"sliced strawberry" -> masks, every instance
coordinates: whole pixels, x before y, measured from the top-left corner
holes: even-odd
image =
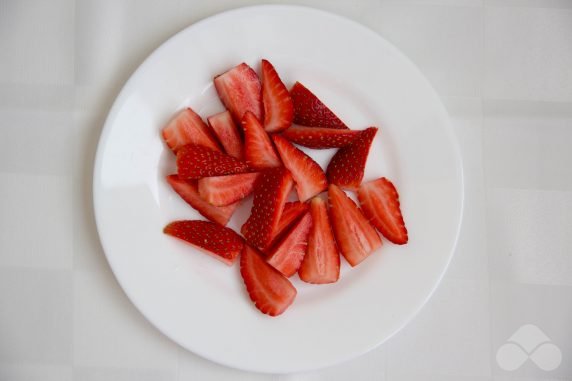
[[[337,129],[318,127],[313,127],[297,126],[293,125],[282,133],[282,136],[294,143],[310,148],[319,149],[338,148],[343,147],[349,144],[362,132],[358,130],[341,129]]]
[[[321,127],[339,129],[347,129],[348,127],[323,103],[312,92],[299,82],[296,82],[290,91],[290,93],[294,106],[294,123],[311,127]]]
[[[289,127],[292,123],[294,115],[294,109],[292,100],[286,87],[281,80],[273,66],[269,61],[263,59],[261,64],[262,78],[262,92],[264,111],[264,127],[267,132],[279,132]]]
[[[183,146],[190,144],[201,145],[215,150],[220,151],[219,145],[216,140],[212,135],[208,127],[199,116],[191,108],[187,108],[176,115],[163,129],[162,135],[169,148],[175,152]]]
[[[289,202],[285,204],[278,224],[272,238],[270,246],[272,246],[281,238],[283,233],[309,209],[308,204],[297,201],[295,202]]]
[[[292,283],[278,271],[268,264],[259,254],[256,250],[246,245],[244,245],[240,261],[240,271],[248,293],[255,306],[263,313],[272,316],[277,316],[284,312],[293,302],[296,296],[297,292]]]
[[[238,206],[238,202],[227,206],[217,207],[210,204],[200,197],[197,187],[197,182],[194,180],[186,180],[180,179],[178,175],[169,175],[166,179],[171,186],[181,198],[206,218],[225,226]]]
[[[382,244],[379,236],[374,227],[370,225],[367,220],[354,202],[336,185],[330,184],[328,192],[330,211],[330,218],[335,236],[339,249],[351,266],[355,266],[361,262]]]
[[[296,184],[296,188],[300,201],[304,202],[326,189],[328,185],[327,179],[322,169],[313,159],[297,148],[284,138],[275,134],[272,138],[278,151],[284,165],[290,172]]]
[[[312,223],[312,219],[310,213],[306,212],[294,226],[290,229],[279,243],[268,252],[267,262],[287,277],[294,275],[298,270],[305,255],[308,241],[308,236]]]
[[[226,154],[202,146],[194,145],[188,145],[181,148],[177,153],[177,166],[179,176],[185,179],[197,179],[205,177],[219,176],[249,172],[250,170],[246,163]]]
[[[231,229],[209,221],[193,220],[173,221],[164,228],[164,233],[185,241],[200,249],[204,252],[220,260],[228,265],[232,265],[243,249],[244,243],[243,238]]]
[[[237,127],[232,118],[230,113],[227,109],[226,111],[216,114],[207,118],[209,124],[217,136],[227,154],[236,158],[242,160],[244,156],[242,140]]]
[[[246,112],[242,121],[242,125],[244,133],[245,143],[245,155],[246,161],[251,168],[257,169],[261,169],[281,166],[281,163],[273,147],[270,139],[260,122],[252,112]]]
[[[372,142],[377,132],[377,127],[370,127],[365,130],[350,144],[338,150],[331,160],[326,170],[327,178],[330,184],[335,184],[343,188],[351,190],[357,190],[360,185],[364,175],[365,166]]]
[[[320,284],[331,283],[335,282],[339,279],[340,267],[340,256],[336,246],[331,226],[329,221],[326,203],[321,197],[314,197],[310,204],[310,210],[312,221],[312,227],[309,234],[307,251],[302,263],[298,271],[300,279],[307,283]]]
[[[221,100],[225,106],[231,113],[236,123],[239,124],[247,111],[251,112],[261,121],[263,117],[263,111],[260,81],[255,71],[245,63],[241,64],[214,78],[214,85]]]
[[[262,172],[255,185],[254,198],[250,216],[242,227],[241,232],[248,242],[254,246],[263,250],[267,248],[271,242],[273,236],[280,219],[286,199],[291,190],[293,183],[290,173],[284,167],[279,167],[266,170]]]
[[[404,222],[400,208],[399,196],[397,191],[393,184],[383,177],[376,180],[362,184],[358,190],[358,198],[363,211],[370,221],[387,239],[396,244],[404,244],[408,242],[408,233],[406,228]]]
[[[215,206],[223,206],[232,204],[248,196],[254,189],[255,182],[259,174],[257,173],[246,173],[242,174],[230,175],[225,176],[207,177],[198,180],[198,190],[201,197],[206,201]]]

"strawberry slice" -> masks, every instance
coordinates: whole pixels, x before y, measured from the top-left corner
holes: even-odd
[[[217,207],[210,204],[200,197],[197,187],[197,182],[194,180],[183,180],[177,175],[170,175],[166,177],[167,181],[179,196],[202,215],[208,219],[225,226],[238,206],[238,202],[227,206]]]
[[[296,184],[296,188],[300,201],[304,202],[326,189],[328,185],[327,179],[321,167],[310,157],[290,143],[291,142],[280,136],[276,135],[272,137],[284,165],[290,172]]]
[[[329,221],[326,203],[321,197],[314,197],[310,203],[310,210],[312,221],[312,227],[309,234],[307,252],[298,271],[300,279],[308,283],[319,284],[334,283],[339,279],[340,267],[340,256],[336,246],[331,226]]]
[[[341,129],[337,129],[318,127],[292,126],[283,132],[282,136],[294,143],[310,148],[317,149],[339,148],[350,144],[362,132],[358,130]]]
[[[220,260],[228,265],[232,265],[242,250],[244,245],[243,238],[231,229],[209,221],[193,220],[173,221],[163,229],[165,234],[178,238],[187,242],[198,248],[202,251]]]
[[[259,174],[257,173],[245,173],[243,174],[229,175],[225,176],[207,177],[198,180],[198,190],[201,197],[210,204],[217,206],[223,206],[231,204],[241,200],[249,195],[254,189],[255,182]]]
[[[176,153],[181,147],[190,144],[201,145],[219,151],[220,149],[216,139],[212,136],[208,126],[203,121],[190,107],[178,113],[162,130],[162,135],[166,143],[172,151]]]
[[[294,123],[311,127],[323,127],[337,129],[347,129],[348,127],[323,103],[312,92],[299,82],[296,82],[290,91],[290,93],[294,106]]]
[[[257,169],[261,169],[281,166],[281,163],[273,147],[269,137],[260,122],[254,114],[250,112],[246,112],[242,121],[242,125],[245,139],[245,157],[246,161],[251,168]]]
[[[251,171],[246,163],[226,154],[202,146],[194,145],[188,145],[179,149],[177,153],[177,166],[179,176],[185,179],[197,179],[206,177],[243,173]]]
[[[230,112],[227,109],[226,111],[216,114],[207,118],[209,124],[218,138],[227,154],[236,158],[242,160],[244,155],[242,141],[237,127],[233,120]]]
[[[263,117],[263,111],[260,81],[255,71],[245,63],[241,64],[214,78],[214,84],[218,94],[222,102],[231,113],[236,123],[239,124],[247,111],[251,112],[261,121]]]
[[[270,246],[272,246],[281,238],[283,233],[309,209],[308,204],[297,201],[295,202],[289,202],[285,204],[278,224],[272,238]]]
[[[294,115],[294,106],[288,90],[281,80],[273,66],[269,61],[263,59],[261,64],[262,78],[262,94],[264,110],[264,126],[266,131],[271,132],[279,132],[289,127],[292,123]]]
[[[278,271],[271,266],[258,254],[256,250],[246,245],[244,245],[240,261],[240,271],[248,293],[255,306],[263,313],[272,316],[277,316],[283,313],[293,302],[296,296],[297,292],[292,283]]]
[[[310,213],[306,212],[300,219],[276,246],[268,253],[267,262],[287,277],[294,275],[298,270],[306,253],[309,232],[312,225],[312,219]]]
[[[241,231],[246,240],[254,246],[263,250],[269,246],[281,216],[286,199],[292,188],[293,182],[291,175],[284,167],[265,170],[259,177],[255,184],[254,198],[250,216],[242,227]]]
[[[372,227],[357,206],[338,186],[330,183],[328,194],[330,209],[330,218],[337,244],[341,252],[351,266],[356,266],[371,254],[375,250],[381,246],[381,240],[373,225]]]
[[[335,184],[343,188],[351,190],[357,190],[363,178],[365,167],[371,144],[377,132],[377,127],[370,127],[365,130],[350,144],[338,150],[331,160],[326,170],[327,178],[330,184]]]
[[[408,242],[408,233],[406,228],[404,222],[400,208],[399,195],[394,185],[387,179],[383,177],[376,180],[362,184],[358,190],[358,199],[364,213],[372,224],[389,240],[396,244],[404,244]]]

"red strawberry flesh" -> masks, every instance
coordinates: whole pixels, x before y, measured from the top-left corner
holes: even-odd
[[[198,190],[201,197],[210,204],[217,206],[223,206],[231,204],[241,200],[251,194],[254,189],[254,185],[259,173],[246,173],[240,174],[223,176],[207,177],[198,180]]]
[[[301,125],[312,127],[321,127],[339,129],[347,129],[348,127],[315,95],[301,83],[296,82],[290,91],[290,93],[294,106],[294,123]]]
[[[177,163],[178,173],[181,178],[188,179],[197,179],[205,177],[219,176],[249,172],[250,170],[246,163],[226,154],[202,146],[194,145],[188,145],[181,148],[177,153]]]
[[[247,111],[251,112],[261,121],[263,117],[263,112],[261,88],[260,81],[255,71],[245,63],[241,64],[214,78],[215,87],[222,102],[231,113],[235,122],[239,124]]]
[[[270,246],[274,246],[274,245],[282,236],[285,231],[306,212],[309,208],[307,204],[297,201],[295,202],[289,202],[285,204],[278,224],[272,238]]]
[[[289,127],[292,123],[294,115],[294,110],[293,103],[288,90],[281,80],[272,64],[263,58],[261,65],[262,73],[262,92],[264,111],[264,127],[267,132],[279,132]]]
[[[199,115],[194,112],[191,108],[187,108],[176,115],[163,129],[162,135],[169,148],[176,153],[180,148],[188,144],[192,144],[201,145],[216,150],[220,151],[219,145],[214,137],[213,137],[209,128],[203,121]]]
[[[240,271],[248,293],[255,306],[263,313],[272,316],[277,316],[283,313],[293,302],[296,296],[297,292],[291,282],[278,271],[268,264],[259,254],[256,250],[244,244],[244,246],[240,261]]]
[[[312,217],[307,211],[284,237],[268,254],[267,262],[287,277],[294,275],[298,270],[306,252],[309,231],[312,225]]]
[[[330,218],[337,244],[341,252],[351,266],[355,266],[360,263],[382,245],[381,240],[374,227],[370,224],[354,202],[345,193],[345,192],[335,185],[331,184],[328,191]]]
[[[243,143],[237,127],[232,118],[230,113],[227,109],[226,111],[216,114],[207,118],[209,124],[218,138],[224,149],[227,154],[236,158],[242,160],[244,155],[243,150]]]
[[[307,283],[318,284],[334,283],[339,279],[340,267],[340,257],[329,220],[326,203],[321,197],[315,197],[310,204],[310,210],[312,221],[312,226],[308,238],[308,245],[306,254],[298,271],[300,279]]]
[[[262,125],[255,115],[250,112],[246,112],[243,119],[242,124],[245,140],[245,159],[249,166],[254,169],[260,169],[278,167],[282,165],[275,151],[269,136],[264,129]]]
[[[293,126],[282,132],[282,136],[296,144],[310,148],[317,149],[339,148],[350,144],[362,132],[358,130],[337,129],[318,127]]]
[[[360,185],[363,178],[366,164],[372,142],[377,132],[377,128],[371,127],[361,132],[355,140],[348,145],[338,150],[329,163],[326,173],[329,184],[335,184],[345,189],[353,190],[357,190]]]
[[[358,199],[364,213],[372,224],[389,240],[396,244],[404,244],[408,242],[408,234],[400,208],[399,196],[395,187],[390,181],[385,178],[378,179],[361,185],[358,191]]]
[[[166,177],[167,181],[179,196],[202,215],[208,219],[221,225],[226,225],[239,204],[237,203],[231,204],[227,206],[217,207],[210,204],[200,197],[197,186],[196,180],[186,180],[180,179],[178,175],[170,175]]]
[[[185,220],[181,221],[173,221],[164,228],[164,233],[185,241],[191,244],[217,259],[229,265],[233,263],[243,249],[244,243],[243,239],[231,229],[212,222],[197,220]]]

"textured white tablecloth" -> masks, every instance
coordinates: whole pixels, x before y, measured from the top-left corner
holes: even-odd
[[[155,330],[125,297],[106,263],[94,225],[91,195],[91,182],[94,154],[103,121],[118,91],[138,64],[168,37],[196,21],[226,9],[259,3],[255,1],[102,1],[90,0],[20,1],[0,0],[0,380],[243,380],[272,379],[295,380],[572,380],[572,0],[433,0],[295,1],[337,13],[369,26],[398,47],[416,63],[433,84],[449,110],[462,150],[466,180],[466,207],[459,244],[453,262],[437,292],[413,322],[377,350],[357,359],[323,371],[285,376],[250,374],[219,366],[183,350]],[[496,353],[518,328],[531,323],[544,332],[563,357],[559,366],[547,372],[546,360],[558,363],[557,354],[529,351],[533,357],[513,372],[501,369],[511,360]]]

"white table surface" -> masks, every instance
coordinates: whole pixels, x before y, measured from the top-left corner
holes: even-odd
[[[302,374],[276,376],[246,373],[219,366],[178,347],[152,327],[123,294],[105,260],[94,225],[91,194],[91,182],[94,154],[103,121],[118,91],[137,65],[168,37],[196,21],[227,9],[260,3],[256,1],[118,1],[76,0],[34,1],[0,0],[0,380],[277,380],[572,380],[572,1],[568,0],[324,0],[294,1],[337,13],[365,24],[392,42],[414,61],[433,84],[450,113],[461,147],[466,178],[466,207],[458,247],[452,263],[436,293],[414,321],[378,349],[358,359],[328,369]],[[540,328],[563,356],[559,367],[547,372],[530,360],[515,371],[502,370],[495,355],[517,329],[527,323]]]

